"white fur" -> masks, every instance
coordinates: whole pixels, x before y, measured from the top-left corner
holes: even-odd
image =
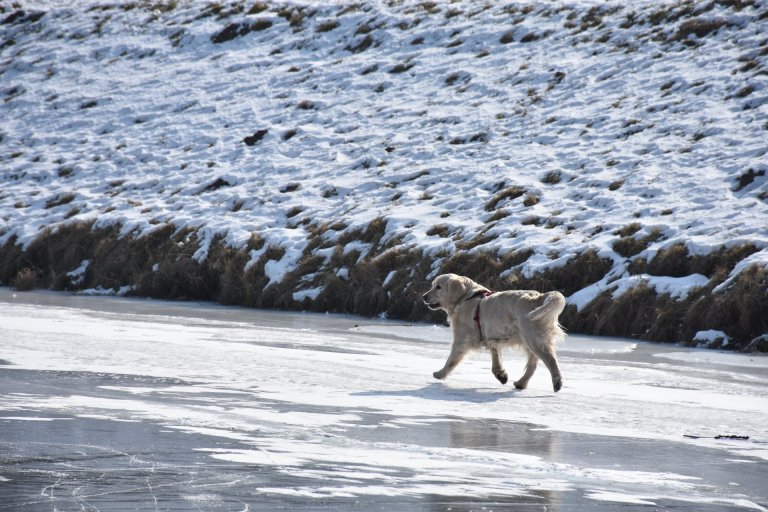
[[[444,379],[471,350],[489,348],[492,356],[492,372],[500,382],[506,383],[508,378],[502,364],[501,349],[506,346],[520,347],[528,356],[524,375],[514,383],[516,388],[524,389],[536,369],[538,360],[543,361],[551,373],[554,391],[558,391],[562,385],[562,378],[555,352],[557,343],[565,339],[565,333],[557,321],[566,303],[562,294],[556,291],[544,293],[530,290],[517,290],[498,292],[484,298],[483,292],[489,292],[486,288],[465,277],[452,274],[443,274],[434,279],[431,289],[422,297],[430,309],[443,309],[448,316],[453,334],[451,351],[443,368],[433,374],[436,379]],[[475,318],[479,306],[479,326]]]

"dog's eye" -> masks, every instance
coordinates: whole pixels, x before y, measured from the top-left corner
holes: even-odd
[[[439,286],[438,284],[435,288],[436,290],[440,290],[441,288],[440,284]]]

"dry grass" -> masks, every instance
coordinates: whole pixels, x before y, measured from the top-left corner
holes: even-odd
[[[511,215],[510,211],[503,209],[498,209],[485,221],[489,224],[500,220]]]
[[[339,23],[336,19],[332,19],[319,23],[316,27],[316,32],[321,33],[329,32],[339,27]]]
[[[633,274],[647,273],[651,275],[681,277],[693,274],[702,274],[711,278],[718,275],[727,274],[734,268],[737,263],[758,250],[754,245],[750,244],[728,248],[724,247],[714,252],[701,256],[690,256],[684,244],[676,244],[670,247],[660,250],[650,262],[642,258],[637,259],[631,262],[628,269]],[[719,282],[725,279],[721,277]]]
[[[69,203],[73,201],[76,196],[72,193],[63,193],[65,194],[60,194],[50,198],[46,201],[45,209],[49,209],[64,205]]]
[[[352,53],[360,53],[366,50],[371,47],[374,43],[374,41],[370,34],[366,34],[365,37],[361,38],[354,43],[351,43],[344,49]]]
[[[397,74],[404,73],[412,68],[416,64],[412,62],[405,62],[397,64],[389,69],[389,73],[393,74]]]
[[[493,196],[485,206],[485,210],[489,212],[494,211],[500,203],[505,203],[521,196],[527,191],[522,187],[516,186],[512,186],[498,192]]]
[[[221,44],[246,35],[254,31],[260,31],[268,29],[272,26],[272,21],[267,19],[262,19],[249,22],[251,21],[246,21],[238,23],[232,23],[228,25],[215,34],[210,37],[211,41],[215,44]]]
[[[205,267],[191,257],[198,247],[194,234],[189,231],[177,231],[173,225],[160,225],[152,232],[141,237],[119,237],[119,227],[93,229],[91,223],[75,222],[59,226],[57,230],[47,230],[30,244],[23,256],[25,260],[40,269],[39,284],[57,290],[100,287],[115,289],[128,285],[135,285],[136,294],[169,299],[208,299],[212,297],[213,279],[205,271]],[[75,285],[67,274],[79,266],[85,258],[91,261],[83,280]],[[4,273],[9,270],[4,263]]]
[[[0,285],[9,286],[20,270],[24,268],[26,264],[25,255],[20,245],[17,245],[15,237],[11,237],[7,242],[0,247]]]
[[[39,272],[30,268],[24,268],[18,272],[11,285],[16,291],[29,291],[38,288]]]
[[[71,289],[66,274],[78,267],[81,263],[93,249],[95,239],[90,222],[75,222],[65,224],[54,230],[44,230],[41,235],[30,244],[24,255],[24,259],[39,270],[38,277],[38,284],[42,287],[51,287],[56,290]]]
[[[419,251],[413,250],[387,249],[374,257],[366,257],[347,267],[348,275],[341,275],[329,268],[322,281],[323,290],[311,307],[313,311],[327,311],[358,314],[372,316],[385,312],[389,317],[412,320],[422,319],[430,314],[417,299],[425,289],[426,275],[431,269]],[[337,247],[337,255],[344,249]],[[336,266],[332,260],[330,267]]]
[[[0,281],[25,289],[36,287],[67,289],[134,285],[134,294],[167,299],[211,300],[254,307],[338,312],[372,316],[384,313],[390,318],[412,321],[443,322],[443,315],[429,311],[419,298],[428,287],[430,274],[452,272],[468,276],[493,289],[559,290],[567,296],[603,278],[612,264],[589,250],[561,267],[527,277],[514,269],[530,258],[531,251],[503,254],[485,251],[480,247],[443,255],[439,269],[433,268],[434,259],[415,248],[403,248],[399,238],[385,239],[387,220],[379,217],[363,229],[351,230],[342,224],[309,225],[311,240],[297,264],[279,283],[270,283],[264,269],[269,260],[280,260],[286,255],[283,247],[268,247],[256,232],[244,249],[229,248],[220,237],[210,243],[208,259],[199,263],[192,256],[200,246],[195,232],[161,224],[155,231],[141,237],[119,237],[119,227],[93,229],[92,223],[72,222],[44,232],[24,250],[12,240],[0,247]],[[571,331],[677,342],[692,339],[697,330],[720,329],[732,338],[729,348],[742,349],[768,330],[768,271],[757,266],[742,273],[726,291],[714,294],[712,288],[725,280],[736,264],[758,249],[750,245],[723,249],[705,256],[690,256],[683,245],[674,245],[660,252],[653,260],[634,259],[629,271],[663,275],[687,275],[698,272],[711,277],[707,287],[693,290],[686,301],[678,301],[642,285],[614,299],[608,291],[579,312],[569,305],[560,320]],[[83,279],[74,284],[68,274],[86,259],[91,260]],[[633,223],[616,232],[624,238],[634,238],[642,227]],[[317,299],[294,300],[295,291],[319,289]],[[365,253],[345,249],[350,242],[370,243]],[[315,254],[318,248],[333,248],[329,258]],[[255,250],[262,251],[261,256],[244,270]],[[435,226],[434,235],[448,235],[444,226]]]
[[[244,276],[248,290],[247,294],[248,300],[247,305],[258,306],[259,301],[256,299],[261,291],[267,286],[269,280],[264,271],[266,263],[271,260],[279,261],[285,256],[285,250],[279,247],[273,246],[267,246],[264,252],[259,259],[250,265]]]
[[[209,256],[206,262],[207,272],[214,276],[218,276],[213,298],[221,304],[230,305],[239,305],[245,303],[246,293],[246,285],[244,277],[244,269],[249,257],[246,252],[228,247],[219,237],[211,243],[209,251]]]
[[[646,285],[640,285],[626,292],[618,299],[614,299],[610,291],[604,292],[593,301],[577,315],[573,315],[573,310],[568,311],[574,316],[567,318],[561,317],[561,321],[571,330],[578,332],[589,332],[596,335],[643,338],[647,338],[653,323],[655,310],[654,306],[657,298],[654,290]]]
[[[606,292],[578,313],[571,307],[560,317],[565,326],[578,332],[588,332],[600,335],[627,336],[663,342],[691,342],[697,331],[713,329],[725,332],[733,339],[727,348],[737,350],[745,349],[756,339],[752,347],[762,346],[759,339],[761,333],[768,332],[768,318],[764,313],[768,308],[768,270],[755,266],[743,271],[725,291],[714,293],[713,288],[724,281],[737,263],[758,249],[750,245],[723,249],[705,256],[689,256],[683,245],[675,245],[663,251],[650,263],[640,260],[642,268],[630,266],[630,273],[647,272],[658,275],[687,275],[698,272],[711,278],[705,287],[693,289],[685,300],[672,299],[669,295],[659,295],[646,285],[641,285],[613,300],[610,292]]]
[[[502,35],[500,38],[499,42],[502,44],[507,44],[511,43],[515,41],[515,30],[510,30]]]
[[[731,268],[721,268],[719,263],[718,268],[712,269],[709,262],[716,260],[710,256],[705,259],[699,257],[695,258],[689,255],[686,247],[682,244],[677,244],[673,246],[659,251],[654,259],[650,262],[644,259],[638,259],[630,264],[629,270],[633,273],[647,273],[653,275],[667,275],[680,276],[689,275],[693,273],[700,273],[710,277],[721,272],[728,273]]]
[[[450,227],[446,224],[440,224],[434,226],[425,232],[427,236],[438,236],[444,238],[448,238],[451,232]]]
[[[758,178],[765,176],[767,170],[763,169],[756,171],[751,168],[739,176],[736,182],[733,187],[733,192],[739,192],[750,185]]]
[[[731,272],[739,262],[752,254],[759,251],[757,247],[751,244],[729,247],[722,247],[717,251],[701,256],[693,256],[690,260],[690,273],[697,273],[702,274],[713,279],[713,284],[720,284],[725,279],[716,280],[713,278],[719,274],[727,274]]]
[[[588,250],[572,259],[561,267],[551,269],[535,274],[528,279],[517,271],[509,280],[519,289],[533,289],[543,292],[553,290],[557,290],[568,296],[585,287],[600,280],[610,269],[612,264],[611,260],[602,258],[593,250]]]
[[[695,18],[684,21],[680,25],[672,40],[677,41],[681,41],[687,39],[689,36],[694,35],[699,38],[702,38],[713,32],[715,32],[728,24],[726,20],[719,18],[710,19],[696,18]]]
[[[633,222],[621,228],[614,232],[616,234],[622,237],[628,237],[633,235],[642,229],[642,224],[635,222]]]
[[[542,183],[553,185],[561,182],[562,178],[561,172],[557,171],[550,171],[541,179]]]
[[[743,349],[754,339],[768,331],[768,317],[765,313],[768,309],[768,271],[763,267],[753,266],[741,272],[726,290],[719,293],[709,293],[704,300],[691,301],[690,307],[686,312],[682,322],[683,340],[690,340],[697,330],[715,329],[723,331],[733,338],[731,349]]]
[[[531,255],[532,251],[516,252],[501,255],[496,253],[486,252],[472,254],[462,251],[452,255],[445,260],[441,266],[440,273],[454,273],[467,276],[489,288],[496,290],[502,290],[516,288],[514,279],[502,278],[502,274],[512,268],[525,262]]]
[[[612,245],[613,250],[625,258],[629,258],[638,254],[648,248],[651,243],[661,240],[664,236],[658,228],[654,228],[645,236],[638,238],[633,236],[636,231],[640,229],[639,224],[633,223],[618,231],[618,233],[624,235],[620,239],[615,241]]]

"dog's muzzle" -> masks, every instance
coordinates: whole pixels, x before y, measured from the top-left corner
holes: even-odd
[[[428,295],[429,295],[429,291],[423,295],[423,302],[427,305],[429,309],[434,310],[439,310],[440,308],[440,304],[430,302]]]

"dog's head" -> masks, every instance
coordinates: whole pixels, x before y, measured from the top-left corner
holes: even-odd
[[[459,276],[455,274],[444,274],[435,278],[432,283],[430,290],[423,295],[423,301],[430,309],[435,310],[442,309],[446,311],[454,309],[461,301],[469,299],[478,292],[487,291],[487,289],[479,285],[467,277]]]

